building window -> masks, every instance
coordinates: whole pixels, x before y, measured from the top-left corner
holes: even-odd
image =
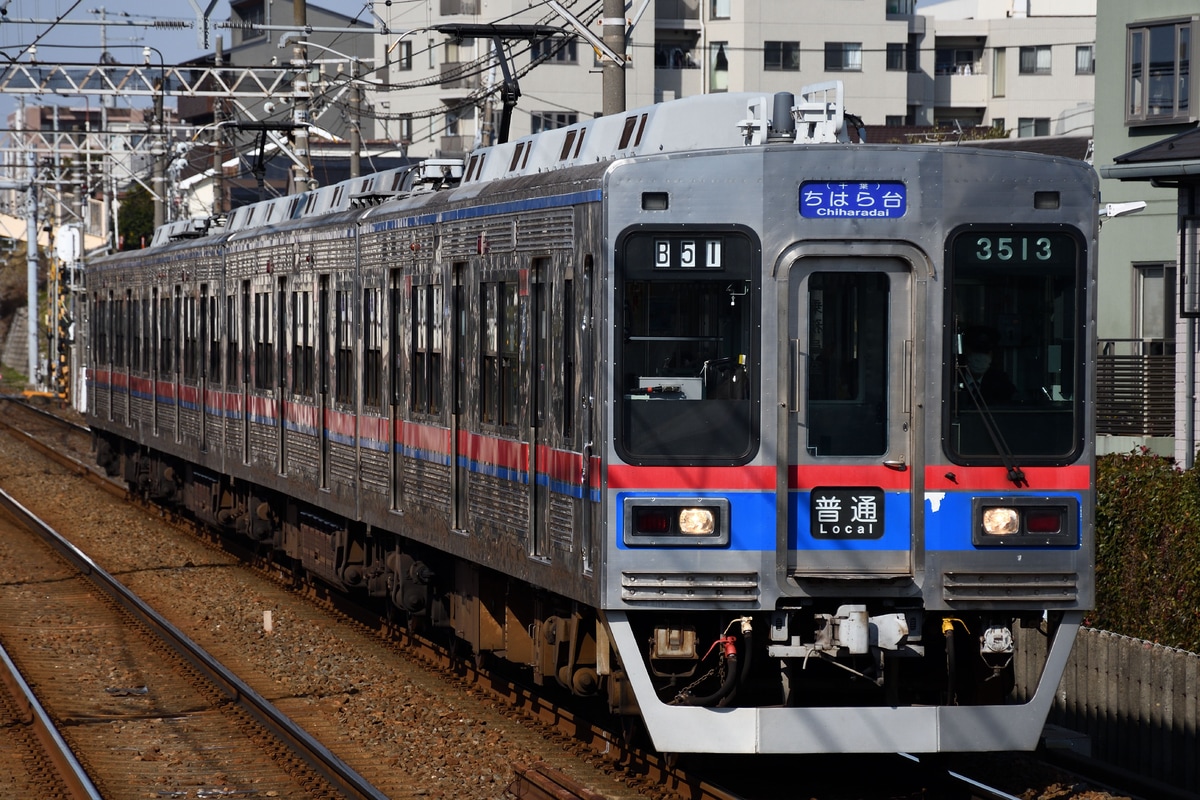
[[[398,134],[399,140],[403,143],[411,143],[413,139],[413,120],[410,115],[404,114],[397,120],[398,126]]]
[[[1019,118],[1018,127],[1018,136],[1022,138],[1036,136],[1046,136],[1050,135],[1050,122],[1049,118]]]
[[[728,42],[710,42],[710,63],[709,88],[710,92],[723,92],[728,91],[729,70],[729,63],[725,48]]]
[[[992,82],[992,93],[994,97],[1006,97],[1007,56],[1006,48],[1000,47],[994,50],[993,59]]]
[[[886,47],[886,69],[890,71],[907,71],[906,63],[907,43],[888,43]]]
[[[1143,355],[1163,355],[1164,343],[1174,341],[1175,332],[1175,303],[1174,288],[1176,284],[1175,263],[1134,264],[1136,280],[1136,293],[1135,308],[1138,336],[1142,341]]]
[[[1094,45],[1082,45],[1076,47],[1076,51],[1075,70],[1077,75],[1095,75],[1095,62]]]
[[[732,0],[711,0],[711,19],[727,19],[731,18],[731,10]]]
[[[910,35],[906,44],[906,60],[907,70],[913,73],[920,72],[919,60],[920,48],[919,38],[915,35]]]
[[[1021,74],[1030,75],[1030,74],[1047,75],[1051,73],[1051,48],[1047,46],[1025,46],[1020,48],[1020,65],[1019,70]]]
[[[577,45],[575,40],[549,39],[543,39],[534,41],[531,47],[531,61],[537,61],[544,58],[548,61],[558,63],[578,63],[577,52]]]
[[[764,61],[763,68],[767,71],[800,71],[800,42],[770,41],[764,41]]]
[[[862,70],[862,43],[836,42],[826,42],[825,47],[825,71],[851,71],[858,72]]]
[[[1132,27],[1128,29],[1128,51],[1127,122],[1173,122],[1191,120],[1190,100],[1192,91],[1190,81],[1190,22],[1178,22],[1150,26]]]
[[[578,120],[578,114],[573,112],[560,112],[545,111],[541,112],[532,112],[531,117],[531,133],[537,133],[576,124]]]
[[[905,125],[905,117],[902,115],[885,115],[885,125],[888,127],[899,127]]]
[[[397,59],[395,63],[398,71],[412,71],[412,41],[401,40],[398,45],[396,52]]]
[[[1007,132],[1006,123],[1006,118],[1002,117],[994,117],[992,121],[992,128],[1000,131]]]

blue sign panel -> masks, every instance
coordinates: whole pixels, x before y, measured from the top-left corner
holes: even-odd
[[[835,218],[898,218],[906,213],[906,185],[900,182],[808,182],[800,186],[799,203],[801,217],[822,219]]]

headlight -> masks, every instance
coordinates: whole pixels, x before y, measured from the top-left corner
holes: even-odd
[[[681,533],[691,535],[711,535],[715,529],[715,517],[712,510],[704,508],[685,508],[680,511],[679,518],[679,528]]]
[[[1019,516],[1015,508],[988,508],[983,511],[983,532],[989,535],[1009,535],[1018,533],[1020,529]]]
[[[726,498],[630,497],[626,496],[622,501],[624,515],[623,540],[626,546],[644,546],[707,547],[728,545],[730,537],[730,505]]]

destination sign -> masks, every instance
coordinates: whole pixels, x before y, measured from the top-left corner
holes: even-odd
[[[900,218],[907,212],[906,185],[901,182],[846,182],[808,182],[801,185],[799,196],[800,213],[802,217],[820,219],[869,218]]]

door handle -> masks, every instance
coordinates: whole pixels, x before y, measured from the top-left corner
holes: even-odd
[[[899,471],[906,471],[908,468],[903,455],[899,460],[886,460],[882,462],[885,467]]]

